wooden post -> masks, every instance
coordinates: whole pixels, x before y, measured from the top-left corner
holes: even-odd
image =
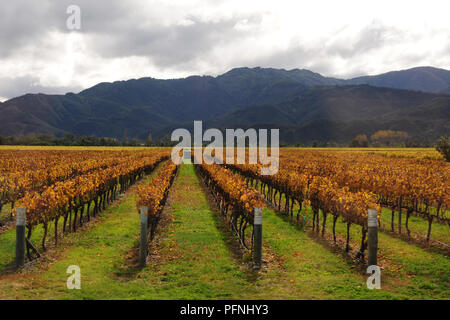
[[[148,208],[146,207],[141,207],[140,210],[140,259],[139,257],[140,267],[142,268],[146,266],[146,261],[148,253],[148,237],[147,233],[148,229]]]
[[[254,211],[254,227],[253,225],[254,231],[254,269],[260,269],[261,265],[262,255],[262,209],[260,208],[255,208]]]
[[[368,264],[369,266],[373,265],[377,266],[377,260],[378,238],[378,225],[377,210],[369,209],[368,212]]]
[[[16,267],[19,268],[23,267],[25,263],[25,237],[26,215],[26,208],[17,208],[16,213]]]

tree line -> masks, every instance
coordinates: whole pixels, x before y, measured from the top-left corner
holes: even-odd
[[[431,147],[435,144],[425,141],[418,141],[413,139],[409,136],[407,132],[402,131],[388,130],[379,130],[373,134],[369,137],[365,134],[359,134],[349,142],[349,147],[357,147],[361,148],[368,147],[409,147]]]
[[[0,135],[0,145],[50,146],[132,146],[136,147],[141,146],[170,147],[177,143],[172,141],[168,135],[158,139],[153,139],[151,133],[145,141],[134,139],[128,139],[125,132],[123,140],[115,138],[77,135],[71,134],[66,134],[61,137],[57,137],[51,134],[31,134],[19,136],[9,136],[5,137]],[[369,140],[368,135],[362,134],[358,135],[347,144],[340,144],[332,141],[328,142],[315,141],[304,143],[287,144],[280,141],[280,147],[315,147],[320,148],[357,147],[361,148],[368,147],[383,147],[387,146],[396,147],[435,147],[444,157],[448,161],[450,161],[450,137],[442,137],[436,142],[423,142],[412,140],[407,133],[403,131],[385,130],[380,130],[371,135]]]
[[[165,136],[159,139],[152,140],[150,136],[146,141],[144,141],[137,139],[131,139],[125,138],[121,140],[116,138],[105,137],[87,136],[82,135],[66,134],[62,137],[58,137],[51,134],[27,134],[29,135],[15,136],[4,136],[0,135],[0,145],[13,145],[36,146],[130,146],[134,147],[143,146],[172,146],[174,143],[170,141],[170,136]]]

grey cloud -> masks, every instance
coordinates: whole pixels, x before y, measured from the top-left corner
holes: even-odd
[[[5,57],[15,53],[15,50],[36,40],[41,35],[46,32],[46,27],[44,22],[46,19],[48,3],[47,1],[16,0],[3,3],[0,10],[0,57]]]
[[[13,78],[7,77],[0,77],[0,97],[11,98],[15,97],[20,96],[27,93],[37,93],[60,94],[64,94],[68,92],[78,92],[83,89],[80,87],[50,87],[41,85],[38,77],[28,76],[24,77],[17,77]]]
[[[209,52],[226,41],[237,40],[243,33],[234,29],[233,28],[240,18],[236,18],[215,22],[203,22],[194,17],[189,17],[193,24],[189,25],[161,26],[150,29],[123,29],[121,33],[117,34],[113,37],[108,37],[94,36],[90,38],[90,44],[95,50],[103,56],[108,57],[145,56],[150,58],[157,67],[175,66],[182,64],[190,64],[193,60],[202,59]]]
[[[132,56],[146,57],[156,68],[176,67],[180,70],[194,71],[198,63],[207,58],[209,52],[226,41],[239,41],[240,37],[246,36],[245,31],[238,31],[234,27],[238,22],[246,20],[248,24],[259,24],[262,18],[255,15],[236,16],[214,21],[205,21],[198,17],[189,14],[184,17],[194,23],[189,25],[178,25],[176,20],[172,24],[164,23],[157,17],[145,17],[151,13],[141,12],[137,9],[142,2],[112,0],[114,1],[66,0],[53,1],[15,0],[3,4],[0,13],[0,61],[20,56],[25,47],[35,54],[43,63],[48,60],[50,66],[54,55],[58,50],[58,43],[42,41],[48,38],[49,32],[70,33],[66,26],[67,15],[66,8],[72,4],[80,6],[82,18],[82,28],[79,32],[83,37],[89,55],[99,58],[124,58]],[[9,74],[0,79],[0,97],[12,97],[28,92],[61,93],[75,88],[52,87],[47,88],[40,85],[38,77],[6,78]],[[78,65],[77,70],[83,69],[83,65]]]
[[[353,43],[343,37],[348,27],[344,27],[334,34],[330,35],[330,39],[337,38],[339,39],[328,45],[323,45],[319,44],[306,46],[301,43],[293,42],[289,48],[280,51],[272,52],[267,56],[259,59],[255,64],[255,61],[240,61],[240,65],[255,65],[265,67],[274,67],[291,69],[294,68],[307,68],[315,72],[328,76],[350,77],[354,74],[359,74],[359,71],[348,70],[348,73],[344,75],[335,75],[335,66],[330,58],[333,56],[339,56],[347,60],[351,59],[356,66],[360,63],[359,58],[362,54],[384,46],[390,41],[397,41],[401,36],[398,30],[383,25],[375,21],[370,23],[357,34],[356,39]]]
[[[0,57],[4,57],[18,52],[22,46],[31,45],[39,49],[42,45],[42,39],[48,32],[56,30],[63,33],[71,32],[65,26],[67,17],[66,10],[69,5],[79,5],[82,10],[82,31],[90,54],[106,58],[137,56],[147,57],[156,68],[175,67],[182,70],[193,70],[201,62],[208,58],[208,53],[225,43],[233,41],[239,43],[242,38],[251,37],[251,32],[236,30],[235,25],[242,20],[257,26],[261,23],[261,15],[236,16],[216,21],[204,21],[194,16],[185,16],[194,23],[190,25],[179,25],[161,24],[137,10],[139,2],[114,0],[110,1],[102,0],[65,0],[53,1],[18,0],[8,2],[0,12]],[[325,48],[318,46],[307,48],[301,44],[296,44],[283,51],[273,52],[261,57],[256,61],[250,60],[244,55],[236,61],[237,66],[244,64],[289,68],[317,66],[315,71],[327,73],[333,68],[327,61],[326,57],[336,55],[347,59],[382,46],[395,35],[397,31],[375,22],[369,24],[359,33],[355,42],[349,46],[347,41],[338,41]],[[318,57],[326,62],[316,61]],[[344,27],[340,32],[346,32]]]
[[[14,54],[23,47],[28,46],[33,46],[38,47],[42,40],[47,36],[49,32],[56,31],[63,33],[74,32],[67,29],[66,22],[68,15],[66,12],[68,6],[73,4],[78,5],[82,8],[82,32],[107,32],[108,30],[114,32],[114,25],[117,28],[125,24],[124,20],[133,21],[130,18],[131,11],[126,6],[125,1],[114,0],[110,1],[102,0],[93,1],[85,0],[61,0],[57,1],[43,0],[15,0],[2,3],[0,13],[0,57],[4,58]],[[121,24],[116,23],[121,20]]]
[[[262,21],[260,16],[254,15],[238,16],[217,21],[204,21],[197,17],[190,15],[185,17],[194,23],[190,25],[171,25],[159,23],[152,17],[147,17],[144,12],[137,10],[139,2],[130,1],[82,0],[37,1],[33,0],[15,0],[5,4],[6,9],[0,12],[0,57],[4,57],[14,54],[24,46],[28,45],[39,47],[44,37],[51,31],[57,31],[63,33],[73,32],[66,28],[67,15],[66,10],[69,5],[77,5],[81,7],[82,25],[80,32],[88,43],[88,48],[92,54],[107,58],[135,56],[141,56],[148,57],[157,67],[176,66],[182,64],[192,64],[192,60],[201,59],[208,52],[225,41],[236,41],[246,33],[233,28],[240,21],[246,20],[249,24],[258,24]]]
[[[444,48],[443,47],[442,54],[449,55],[450,55],[450,40],[449,42]],[[448,33],[448,38],[450,39],[450,30]]]
[[[328,45],[323,45],[319,44],[307,46],[297,42],[293,42],[289,48],[283,50],[270,53],[268,56],[258,59],[257,65],[263,66],[285,68],[289,69],[294,68],[308,68],[316,72],[326,75],[330,75],[334,74],[334,65],[329,58],[336,55],[346,59],[357,59],[359,55],[384,46],[390,41],[395,41],[399,39],[400,35],[398,30],[383,25],[375,21],[370,23],[357,34],[356,39],[353,43],[343,37],[348,27],[344,27],[334,34],[330,35],[330,40],[335,38],[339,39]],[[246,63],[254,64],[255,62],[247,61],[243,61],[244,65]],[[353,62],[357,65],[357,60]]]
[[[133,9],[133,4],[134,0],[125,1],[115,0],[59,0],[49,8],[49,15],[55,18],[55,28],[62,32],[68,33],[73,32],[67,29],[66,24],[68,15],[65,10],[71,5],[75,5],[79,6],[81,10],[82,26],[80,32],[84,34],[97,33],[108,33],[113,34],[123,28],[128,28],[140,22],[137,18],[141,15]]]
[[[360,31],[357,36],[357,40],[352,44],[346,39],[331,44],[326,50],[327,53],[331,55],[336,55],[347,59],[384,46],[389,42],[396,41],[401,37],[400,33],[394,28],[385,26],[376,22],[373,22]],[[345,32],[344,28],[341,32]]]

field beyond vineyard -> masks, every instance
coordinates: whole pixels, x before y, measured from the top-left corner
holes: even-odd
[[[450,296],[450,167],[434,149],[348,148],[341,149],[289,148],[280,150],[280,169],[275,175],[261,176],[262,164],[209,165],[173,164],[170,160],[170,148],[64,147],[2,147],[0,151],[0,299],[431,299],[448,300]],[[381,269],[381,290],[369,290],[366,286],[368,209],[378,210],[378,265]],[[14,216],[20,206],[27,210],[25,267],[15,270],[16,233]],[[254,269],[252,262],[254,243],[253,221],[256,208],[263,208],[263,241],[261,270]],[[139,247],[140,223],[138,209],[143,206],[148,207],[149,253],[146,267],[139,268]],[[67,290],[67,267],[77,265],[81,271],[81,290]]]

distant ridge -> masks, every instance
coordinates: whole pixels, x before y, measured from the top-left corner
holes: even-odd
[[[450,113],[450,71],[429,67],[422,67],[347,80],[326,77],[305,69],[243,68],[233,69],[217,77],[205,76],[193,76],[182,79],[161,80],[152,78],[145,78],[98,84],[77,94],[70,93],[63,95],[29,94],[0,103],[0,135],[19,135],[33,133],[49,133],[60,135],[67,133],[113,137],[121,139],[126,131],[129,138],[146,139],[150,133],[156,138],[169,134],[173,128],[192,125],[192,120],[204,120],[206,125],[222,128],[242,126],[249,127],[280,127],[283,141],[295,142],[299,141],[306,142],[311,140],[344,142],[361,133],[370,134],[379,129],[406,130],[414,139],[430,141],[444,134],[449,134]]]
[[[450,71],[431,67],[419,67],[400,71],[394,71],[374,76],[367,76],[355,78],[347,81],[347,83],[356,84],[366,84],[376,86],[420,91],[429,92],[436,92],[434,93],[442,92],[450,87]]]

